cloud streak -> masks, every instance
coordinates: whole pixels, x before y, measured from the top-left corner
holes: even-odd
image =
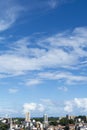
[[[25,82],[26,86],[31,86],[29,87],[34,86],[41,84],[43,82],[39,79],[31,79],[29,80],[28,80]]]
[[[68,88],[64,86],[60,86],[62,87],[58,87],[58,90],[66,92],[68,91]]]
[[[62,0],[47,0],[41,1],[39,0],[38,2],[34,0],[30,1],[23,2],[25,3],[19,1],[19,2],[16,0],[8,0],[4,2],[2,1],[4,0],[1,0],[0,3],[0,11],[1,9],[0,14],[0,32],[4,31],[12,27],[16,21],[17,20],[19,19],[22,13],[26,14],[24,13],[28,12],[28,14],[32,14],[37,12],[38,13],[42,12],[44,11],[42,10],[47,11],[51,9],[54,9],[60,5],[63,4],[68,3]]]
[[[64,82],[68,84],[73,83],[87,83],[87,76],[76,75],[69,72],[58,72],[54,71],[56,72],[51,72],[39,73],[38,75],[43,79],[56,80],[61,80],[66,81]]]
[[[14,24],[18,17],[21,11],[22,13],[23,9],[22,6],[18,5],[17,4],[14,0],[10,1],[12,0],[8,0],[4,2],[2,1],[4,0],[1,0],[0,4],[0,8],[1,12],[0,13],[0,30],[1,32],[7,30],[8,29]]]
[[[14,94],[18,92],[18,89],[16,88],[11,88],[7,91],[9,91],[9,93]]]
[[[45,80],[46,78],[50,80],[62,80],[62,78],[65,82],[66,83],[70,84],[71,83],[87,83],[87,76],[85,73],[85,69],[87,66],[87,30],[86,26],[85,28],[79,27],[81,28],[76,28],[72,31],[69,31],[71,30],[65,32],[59,33],[49,37],[39,38],[39,39],[35,37],[26,37],[13,42],[11,45],[12,46],[8,45],[7,50],[1,50],[0,61],[0,77],[3,78],[22,75],[26,75],[30,72],[31,72],[33,77],[33,71],[37,71],[36,74],[37,78],[38,79],[34,80],[30,77],[26,82],[27,85],[33,84],[32,85],[38,84],[42,82],[42,80]],[[75,71],[77,71],[77,74],[75,74]],[[61,70],[61,71],[58,70],[62,69]],[[31,79],[32,81],[29,80]],[[49,72],[48,70],[49,68]],[[73,73],[72,71],[73,69]]]

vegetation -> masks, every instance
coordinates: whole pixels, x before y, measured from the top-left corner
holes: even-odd
[[[7,124],[0,122],[0,130],[7,130],[9,128],[9,124]]]
[[[64,117],[65,118],[63,118],[58,122],[62,125],[66,125],[70,122],[69,121],[68,119]]]
[[[59,124],[67,127],[64,128],[66,129],[64,130],[68,130],[68,124],[75,124],[76,120],[77,122],[80,120],[78,120],[80,117],[81,121],[87,122],[86,117],[87,116],[80,116],[82,115],[75,117],[74,121],[73,119],[68,119],[67,117],[63,117],[63,118],[59,120],[59,117],[49,117],[49,125],[57,126]],[[13,123],[21,125],[19,124],[22,124],[25,120],[25,118],[13,118],[12,121],[13,119]],[[8,130],[9,126],[9,124],[7,123],[8,122],[4,123],[0,121],[0,130]],[[32,117],[31,121],[35,120],[36,121],[41,121],[39,122],[43,123],[43,117],[41,117],[35,118],[37,117],[33,118]]]
[[[87,122],[86,120],[86,116],[82,115],[84,116],[78,115],[80,116],[75,117],[75,121],[80,118],[82,121]]]
[[[33,120],[38,121],[42,123],[43,123],[43,117],[36,117],[31,119],[31,120],[35,119]]]
[[[25,118],[13,118],[14,122],[12,123],[21,124],[25,121]]]

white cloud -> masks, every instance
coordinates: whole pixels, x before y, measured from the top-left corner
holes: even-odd
[[[27,111],[35,110],[37,105],[35,104],[37,103],[26,103],[22,106],[24,107],[24,111],[28,112]]]
[[[41,84],[43,82],[39,79],[29,79],[31,80],[27,80],[25,84],[28,86],[33,86]]]
[[[76,98],[75,97],[74,101],[76,104],[78,108],[82,108],[83,110],[87,112],[87,98],[78,98],[80,99]]]
[[[23,113],[29,112],[34,114],[35,116],[36,113],[40,114],[40,112],[42,116],[43,113],[46,113],[50,116],[56,115],[63,111],[63,105],[59,105],[59,102],[53,101],[49,99],[41,99],[41,103],[32,102],[34,103],[30,102],[32,103],[25,103],[23,106]]]
[[[73,106],[74,104],[70,101],[66,101],[65,104],[64,111],[68,112],[72,112],[73,110]]]
[[[41,103],[32,102],[28,103],[24,103],[22,107],[23,108],[21,112],[23,112],[25,114],[26,112],[30,112],[31,114],[31,115],[33,114],[34,115],[38,114],[36,115],[40,114],[43,115],[43,113],[46,113],[50,116],[56,115],[55,116],[58,114],[62,115],[67,113],[74,113],[74,114],[78,112],[79,114],[82,113],[87,113],[87,98],[74,98],[73,100],[69,100],[64,102],[63,100],[62,102],[58,100],[59,101],[54,101],[50,99],[41,99]],[[11,108],[0,108],[0,112],[4,114],[4,115],[7,114],[11,114],[9,115],[13,114],[17,114],[20,112]]]
[[[39,0],[38,2],[34,0],[30,1],[32,2],[29,2],[29,7],[28,5],[29,11],[33,11],[31,12],[35,11],[33,10],[38,11],[38,9],[40,14],[40,10],[42,13],[42,10],[47,11],[51,9],[54,9],[60,5],[65,3],[66,0],[65,1],[61,0],[45,0],[43,1]]]
[[[62,113],[62,114],[71,113],[75,113],[75,115],[78,111],[79,115],[81,113],[87,113],[87,98],[74,98],[73,100],[63,101],[62,102],[58,100],[54,101],[50,99],[41,99],[41,103],[32,102],[30,103],[24,103],[23,108],[23,112],[25,113],[29,111],[29,112],[34,114],[37,113],[42,113],[40,114],[46,113],[50,116],[56,115]]]
[[[61,68],[65,69],[69,71],[69,70],[79,68],[77,69],[83,71],[82,67],[83,68],[87,66],[87,51],[86,53],[87,45],[87,29],[86,27],[84,28],[75,28],[71,33],[71,31],[59,33],[53,36],[51,36],[49,37],[36,39],[36,37],[26,37],[15,42],[10,46],[8,46],[8,50],[3,51],[0,56],[0,72],[4,74],[8,74],[5,76],[13,76],[27,74],[27,72],[35,70],[40,71],[44,70],[49,68],[49,70],[55,69],[59,69]],[[66,72],[62,72],[58,74],[57,75],[55,70],[54,73],[46,73],[42,75],[44,75],[49,79],[60,79],[64,78],[67,79],[68,84],[70,80],[71,81],[86,81],[87,79],[87,77],[83,75],[78,75],[76,76],[70,73]],[[34,41],[32,44],[32,40]],[[34,49],[33,47],[34,45]]]
[[[38,111],[43,112],[44,112],[45,108],[43,104],[38,104]]]
[[[64,114],[63,113],[63,101],[62,103],[58,100],[59,101],[55,101],[50,99],[41,99],[42,103],[43,105],[44,103],[45,111],[45,112],[49,114],[51,116],[55,115],[55,116],[60,113]]]
[[[24,9],[20,6],[18,6],[14,0],[10,1],[12,0],[8,0],[4,2],[5,1],[1,0],[0,3],[0,11],[1,9],[0,16],[0,31],[2,31],[6,30],[12,26],[18,17],[19,13]]]
[[[10,55],[6,54],[8,55],[1,55],[0,58],[0,62],[1,60],[0,64],[1,68],[0,67],[0,72],[11,74],[15,75],[19,75],[23,74],[24,71],[31,70],[36,70],[34,69],[38,70],[39,68],[38,64],[36,65],[35,61],[36,63],[36,59],[31,59],[20,57],[14,55]]]
[[[41,13],[44,9],[45,11],[47,10],[56,8],[57,6],[68,2],[65,2],[66,0],[65,1],[61,0],[47,0],[43,1],[39,0],[39,2],[38,2],[34,0],[26,2],[26,5],[25,2],[22,6],[22,4],[19,0],[19,2],[16,0],[8,0],[4,2],[5,1],[1,0],[0,3],[0,11],[1,9],[0,14],[0,31],[4,31],[8,29],[15,23],[19,16],[22,11],[24,14],[24,10],[26,12],[27,10],[29,15],[30,14],[34,12],[35,10],[35,12],[39,12],[39,14],[41,10]]]
[[[37,16],[38,12],[40,15],[40,12],[42,16],[43,13],[43,9],[45,13],[54,9],[57,8],[57,7],[62,5],[63,4],[70,2],[72,2],[72,0],[67,1],[69,0],[38,0],[38,2],[34,0],[30,1],[22,2],[20,2],[20,0],[18,1],[21,3],[19,4],[23,4],[22,5],[25,9],[27,13],[25,14],[29,14],[27,15],[35,13]]]
[[[44,106],[42,104],[32,103],[25,103],[23,106],[23,112],[25,113],[29,111],[36,111],[43,112],[44,110]]]
[[[17,93],[18,91],[18,89],[16,88],[11,88],[7,91],[9,91],[9,93],[14,94],[12,93]]]
[[[58,91],[59,90],[66,92],[68,91],[68,88],[64,86],[60,86],[62,87],[58,87]]]
[[[70,0],[48,0],[48,5],[52,8],[54,9],[55,8],[60,5],[67,3],[70,3],[74,1]]]
[[[43,79],[49,79],[49,80],[64,80],[65,83],[67,83],[67,84],[71,84],[71,83],[87,83],[87,76],[85,76],[83,75],[82,77],[81,75],[74,75],[73,73],[70,72],[60,72],[60,71],[58,72],[58,71],[55,71],[55,72],[42,72],[38,74],[39,77],[43,78]],[[63,88],[61,88],[61,89],[67,89],[63,87]],[[60,89],[60,88],[59,89]]]
[[[51,8],[55,8],[58,4],[58,0],[49,0],[48,3]]]
[[[66,100],[64,110],[67,112],[72,112],[76,110],[74,109],[78,109],[78,112],[87,112],[87,98],[74,98],[73,100],[67,101]]]

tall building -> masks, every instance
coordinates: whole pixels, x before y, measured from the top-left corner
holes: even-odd
[[[43,117],[44,119],[43,123],[43,127],[45,130],[48,126],[48,115],[46,114],[45,113]]]
[[[44,123],[47,124],[48,124],[48,118],[47,114],[44,114]]]
[[[74,120],[75,118],[75,116],[67,115],[66,114],[66,118],[70,120],[70,119]]]
[[[26,122],[30,122],[30,113],[28,112],[26,112],[25,122],[26,120]]]
[[[10,130],[12,130],[12,118],[10,118]]]

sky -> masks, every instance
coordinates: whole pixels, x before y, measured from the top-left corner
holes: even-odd
[[[14,117],[25,117],[25,112],[30,112],[31,117],[42,117],[44,113],[50,116],[65,116],[66,114],[73,115],[87,115],[87,13],[86,15],[87,9],[87,0],[26,0],[8,0],[6,1],[0,0],[0,116],[4,116],[8,115]]]

